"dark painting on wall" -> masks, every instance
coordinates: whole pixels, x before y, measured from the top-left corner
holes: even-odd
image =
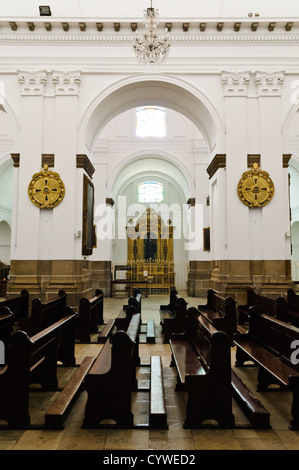
[[[95,234],[94,227],[94,187],[92,182],[88,179],[86,175],[83,175],[83,215],[82,238],[82,255],[91,255],[93,250],[94,244],[94,232]]]

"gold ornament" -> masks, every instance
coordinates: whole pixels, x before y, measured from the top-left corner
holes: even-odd
[[[58,205],[62,200],[64,196],[65,192],[65,188],[64,184],[60,178],[59,174],[49,170],[48,165],[45,164],[42,171],[34,174],[28,188],[28,193],[29,197],[33,204],[42,209],[51,209]]]
[[[271,200],[274,194],[274,185],[272,180],[267,172],[260,169],[258,164],[254,163],[251,169],[243,173],[243,174],[238,184],[238,195],[241,201],[247,206],[255,208],[262,207],[268,204]]]

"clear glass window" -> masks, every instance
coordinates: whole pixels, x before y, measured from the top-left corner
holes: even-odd
[[[158,183],[154,182],[145,182],[138,185],[138,201],[141,203],[158,203],[163,202],[163,195],[164,197],[163,188],[163,184]]]
[[[166,135],[166,114],[165,109],[160,108],[156,107],[144,107],[136,109],[136,136],[141,137],[162,137]]]

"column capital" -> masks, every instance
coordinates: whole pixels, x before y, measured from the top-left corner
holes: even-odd
[[[222,72],[221,79],[222,87],[223,85],[224,96],[247,96],[247,92],[248,86],[250,82],[250,76],[249,72]]]
[[[44,95],[47,83],[47,75],[45,71],[35,71],[31,72],[25,71],[19,71],[18,76],[18,81],[21,86],[21,96],[42,96]]]
[[[81,82],[81,75],[79,71],[68,72],[58,71],[53,71],[52,77],[52,81],[54,85],[55,89],[55,95],[78,95],[79,91],[79,87]]]
[[[254,80],[255,82],[257,92],[259,96],[281,96],[281,89],[284,82],[284,74],[281,72],[256,72]]]

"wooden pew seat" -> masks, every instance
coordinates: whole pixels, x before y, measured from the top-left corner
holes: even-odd
[[[290,424],[290,429],[299,429],[299,363],[292,362],[293,342],[299,340],[299,329],[294,326],[281,321],[261,313],[256,307],[251,307],[249,318],[249,329],[247,333],[236,335],[234,341],[237,347],[236,354],[236,367],[242,367],[247,361],[251,361],[258,367],[257,386],[257,391],[266,391],[270,385],[275,384],[279,386],[281,390],[291,390],[293,397],[291,410],[292,418]]]
[[[45,416],[45,427],[48,428],[63,429],[65,421],[70,410],[78,394],[82,388],[84,379],[86,375],[90,369],[95,360],[95,357],[85,357],[72,377],[47,412]]]
[[[184,428],[197,428],[202,426],[203,421],[211,419],[216,420],[220,426],[229,427],[234,426],[234,416],[232,412],[231,367],[231,341],[225,333],[217,330],[202,316],[197,314],[197,309],[190,307],[187,312],[188,326],[185,334],[173,334],[169,341],[172,354],[172,360],[171,364],[176,366],[178,377],[176,390],[184,390],[188,392],[188,399],[186,409],[186,418]]]
[[[88,396],[85,409],[85,414],[83,427],[100,427],[106,424],[101,422],[106,419],[115,421],[117,426],[131,427],[133,424],[133,414],[131,410],[131,392],[139,387],[136,377],[136,348],[140,327],[140,313],[136,313],[131,319],[127,331],[120,330],[116,331],[104,345],[91,368],[85,378],[84,383]]]

